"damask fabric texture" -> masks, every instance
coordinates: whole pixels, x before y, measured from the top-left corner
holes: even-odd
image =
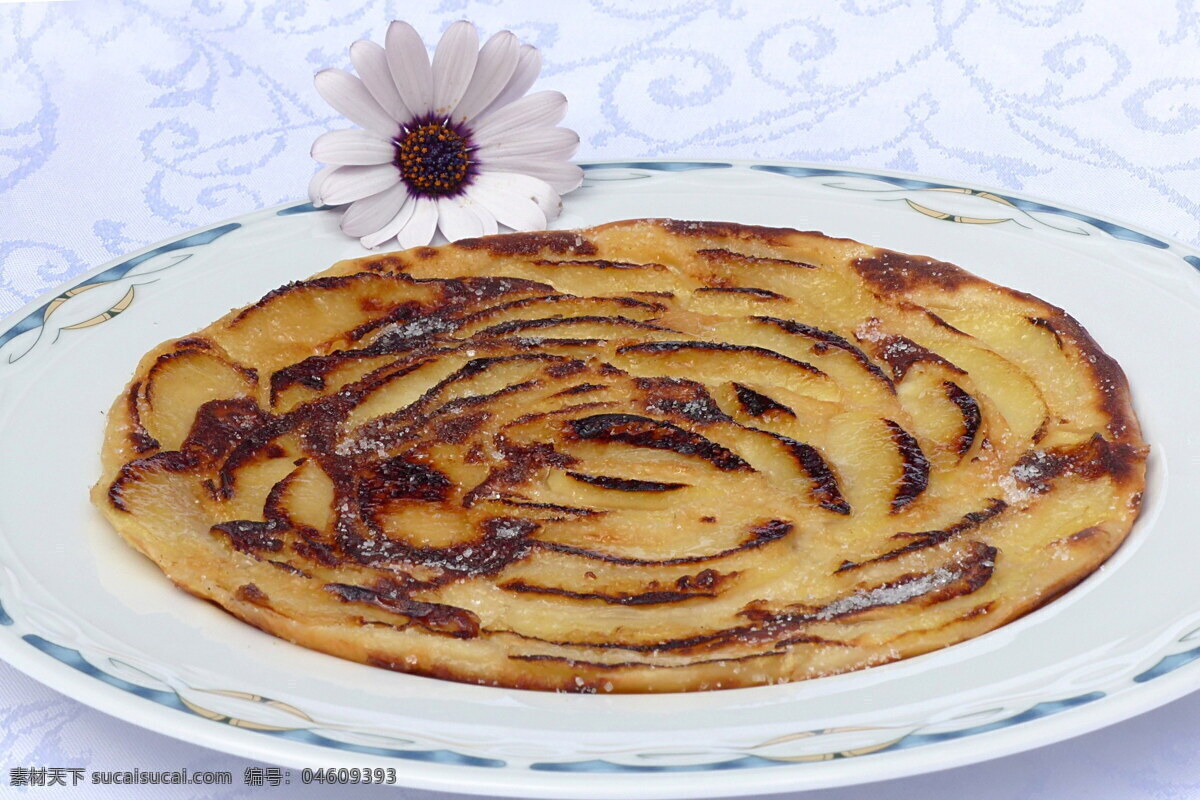
[[[1200,8],[1188,0],[1144,2],[1061,0],[845,0],[821,5],[720,0],[650,4],[619,0],[558,4],[447,0],[434,4],[242,1],[153,3],[0,3],[0,315],[8,312],[103,261],[189,229],[301,196],[315,166],[307,151],[319,132],[346,125],[316,97],[311,74],[325,66],[350,67],[346,46],[357,37],[381,38],[388,19],[405,18],[431,39],[455,19],[472,18],[485,36],[506,27],[542,50],[546,65],[535,89],[561,89],[572,102],[565,124],[582,133],[579,160],[673,156],[796,160],[904,170],[1014,190],[1085,208],[1196,244],[1200,238]],[[1200,766],[1194,757],[1200,701],[1193,697],[1099,733],[987,764],[873,786],[878,796],[1041,798],[1085,795],[1103,798],[1200,797]],[[113,719],[45,689],[4,664],[0,666],[0,783],[7,789],[13,767],[55,767],[231,770],[234,788],[178,787],[145,796],[189,798],[321,795],[311,788],[243,784],[244,769],[263,766],[169,739]],[[73,796],[126,797],[121,787],[88,786]],[[359,786],[339,797],[395,797],[395,791]],[[859,796],[850,789],[812,795],[831,799]],[[412,791],[402,795],[427,800],[445,795]],[[5,452],[0,472],[16,462]]]

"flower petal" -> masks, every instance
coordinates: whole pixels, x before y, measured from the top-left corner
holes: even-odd
[[[408,194],[391,219],[383,226],[376,231],[361,237],[360,242],[364,247],[373,248],[395,237],[409,225],[414,215],[417,205],[417,199],[414,195]]]
[[[408,123],[414,116],[402,99],[397,89],[389,68],[385,50],[377,44],[368,40],[359,40],[350,46],[350,57],[355,69],[366,88],[388,115],[401,125]]]
[[[537,49],[530,45],[522,45],[519,51],[517,65],[507,85],[488,106],[476,115],[476,119],[481,119],[485,116],[506,106],[524,95],[533,84],[539,74],[542,65],[541,54]]]
[[[406,249],[413,247],[427,245],[432,241],[438,222],[438,207],[436,202],[429,198],[413,197],[414,212],[410,220],[397,234],[397,240],[401,247]]]
[[[536,127],[554,126],[561,121],[566,112],[567,104],[566,97],[559,91],[543,91],[526,96],[491,114],[474,126],[472,131],[474,140],[481,145],[489,143],[515,130]]]
[[[451,25],[442,36],[434,55],[432,67],[434,98],[433,111],[439,117],[450,116],[466,92],[476,67],[479,51],[478,35],[474,25],[465,21],[458,21]]]
[[[534,128],[536,129],[515,131],[499,139],[481,146],[475,151],[479,161],[485,165],[491,158],[522,156],[551,160],[566,160],[574,154],[579,144],[579,136],[575,131],[565,128]]]
[[[343,165],[373,165],[389,163],[395,158],[395,149],[392,143],[384,140],[369,132],[355,129],[326,132],[317,138],[311,148],[311,154],[314,159],[325,163]]]
[[[326,178],[340,168],[335,165],[327,165],[318,170],[311,178],[308,187],[308,195],[312,204],[317,207],[324,205],[320,199],[320,190]]]
[[[550,161],[525,157],[503,157],[488,160],[486,164],[481,166],[481,175],[493,172],[508,173],[518,173],[537,178],[547,183],[559,194],[565,194],[579,187],[583,179],[583,171],[578,165],[564,161]]]
[[[497,219],[491,211],[486,207],[475,201],[469,195],[465,198],[470,201],[465,207],[470,211],[479,219],[482,226],[482,231],[481,236],[494,235],[498,233],[498,226]]]
[[[480,218],[466,207],[466,203],[473,202],[464,196],[456,197],[441,197],[437,199],[438,227],[449,242],[465,238],[474,238],[483,234],[484,227]]]
[[[385,49],[388,66],[399,95],[416,118],[428,114],[432,108],[433,92],[432,72],[424,42],[412,26],[402,21],[393,21],[386,32]]]
[[[351,204],[343,215],[340,224],[341,230],[349,236],[364,237],[381,230],[393,219],[408,198],[408,191],[405,185],[400,182],[378,193],[356,201]]]
[[[321,186],[320,193],[320,202],[329,205],[338,205],[361,199],[385,190],[400,181],[400,173],[393,164],[366,166],[344,166],[327,176]]]
[[[552,203],[558,201],[555,195],[552,201],[548,198],[555,193],[545,182],[525,175],[498,173],[480,173],[465,190],[467,196],[491,212],[500,223],[517,231],[544,230],[548,219],[540,207],[539,196]]]
[[[490,38],[479,51],[477,65],[466,91],[454,110],[452,121],[459,123],[473,118],[493,101],[508,83],[518,65],[520,43],[516,36],[508,31],[501,31]]]
[[[348,119],[363,128],[376,133],[383,138],[390,138],[399,132],[399,126],[374,98],[358,78],[342,70],[330,68],[317,73],[314,78],[314,83],[318,92],[327,103]]]
[[[561,213],[562,205],[560,197],[546,182],[530,175],[504,175],[502,179],[509,180],[516,178],[523,182],[525,191],[536,202],[548,221],[554,220]]]

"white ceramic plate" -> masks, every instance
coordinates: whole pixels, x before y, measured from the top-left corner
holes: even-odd
[[[642,216],[724,220],[816,230],[955,262],[993,281],[1028,291],[1068,309],[1126,369],[1152,453],[1145,509],[1131,537],[1107,565],[1063,598],[1009,626],[946,650],[861,672],[784,686],[651,697],[562,695],[484,688],[386,672],[305,650],[262,633],[173,588],[155,567],[122,543],[87,503],[87,490],[97,477],[103,415],[146,350],[168,337],[183,335],[282,284],[364,251],[337,232],[337,214],[301,205],[258,212],[115,261],[22,310],[0,327],[0,656],[56,689],[118,717],[193,742],[291,767],[394,767],[401,783],[430,789],[523,796],[660,798],[749,794],[856,783],[949,767],[1019,751],[1092,730],[1157,706],[1200,686],[1200,538],[1197,534],[1200,474],[1200,384],[1177,343],[1196,340],[1200,310],[1200,256],[1188,247],[1068,209],[1005,194],[886,173],[769,164],[655,161],[590,165],[584,188],[568,197],[560,228]]]

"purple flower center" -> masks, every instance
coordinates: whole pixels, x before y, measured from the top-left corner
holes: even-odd
[[[394,164],[398,167],[403,180],[414,193],[429,196],[444,196],[457,194],[470,179],[473,165],[470,155],[471,148],[468,136],[446,120],[416,120],[401,130],[400,136],[393,140],[395,148]]]

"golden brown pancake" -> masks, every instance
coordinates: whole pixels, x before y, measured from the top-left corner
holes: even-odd
[[[345,261],[149,352],[111,411],[94,501],[121,535],[184,589],[273,634],[337,656],[405,672],[497,686],[566,691],[657,692],[728,688],[812,678],[894,661],[976,637],[1046,603],[1094,571],[1122,543],[1139,511],[1146,455],[1122,370],[1069,314],[1030,295],[994,285],[950,264],[813,233],[722,223],[635,219],[578,231],[510,234]]]

